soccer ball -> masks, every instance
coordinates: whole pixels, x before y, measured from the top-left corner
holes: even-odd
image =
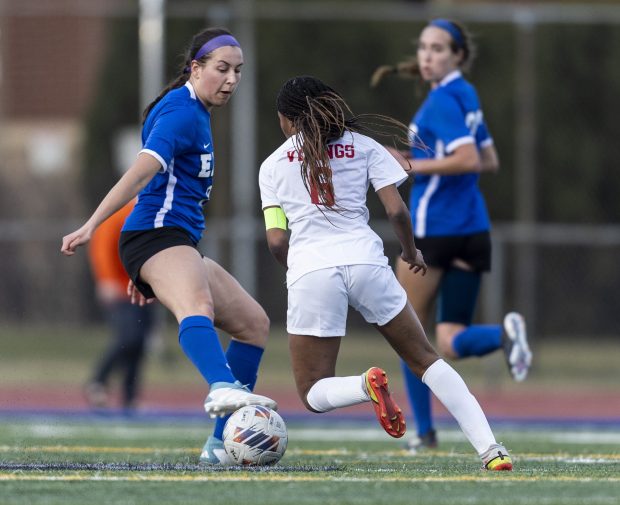
[[[246,406],[234,412],[226,422],[223,433],[223,441],[226,452],[237,465],[273,465],[279,461],[287,448],[288,438],[286,426],[281,416],[273,410],[262,406]]]

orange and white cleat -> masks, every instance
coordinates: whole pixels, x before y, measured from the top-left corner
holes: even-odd
[[[498,444],[493,444],[484,454],[480,455],[484,465],[482,469],[493,471],[512,471],[513,467],[512,460],[505,447]]]
[[[393,437],[398,438],[402,437],[406,431],[406,423],[402,411],[391,397],[388,387],[388,379],[385,371],[377,367],[371,367],[364,375],[366,389],[371,399],[377,417],[381,425],[388,434]]]

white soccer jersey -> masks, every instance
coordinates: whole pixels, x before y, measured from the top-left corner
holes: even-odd
[[[280,206],[288,218],[291,234],[288,257],[287,285],[289,286],[306,273],[324,268],[343,265],[366,264],[388,265],[388,260],[384,253],[382,240],[368,225],[369,212],[366,206],[366,195],[371,183],[375,191],[392,184],[400,185],[408,177],[400,165],[384,147],[369,137],[356,133],[347,132],[343,137],[329,144],[328,151],[332,171],[335,202],[335,210],[315,204],[302,180],[298,153],[295,148],[294,137],[290,138],[262,163],[259,175],[262,207]]]

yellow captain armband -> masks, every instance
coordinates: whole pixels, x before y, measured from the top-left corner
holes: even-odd
[[[265,224],[266,230],[274,228],[279,228],[285,230],[287,229],[287,220],[285,215],[281,207],[268,207],[263,210],[264,214]]]

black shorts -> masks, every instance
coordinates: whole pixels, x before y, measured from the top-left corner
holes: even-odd
[[[180,227],[163,227],[147,230],[122,232],[119,241],[119,252],[122,264],[138,290],[147,298],[153,298],[155,295],[150,285],[141,280],[139,274],[141,267],[146,261],[157,253],[165,249],[176,246],[185,245],[196,248],[196,245],[190,237],[189,233]]]
[[[450,268],[455,259],[460,259],[472,267],[474,271],[482,272],[491,270],[491,246],[490,233],[487,231],[470,235],[456,236],[436,236],[420,238],[416,237],[415,240],[416,247],[421,250],[425,260],[428,266],[437,268],[446,269]]]

